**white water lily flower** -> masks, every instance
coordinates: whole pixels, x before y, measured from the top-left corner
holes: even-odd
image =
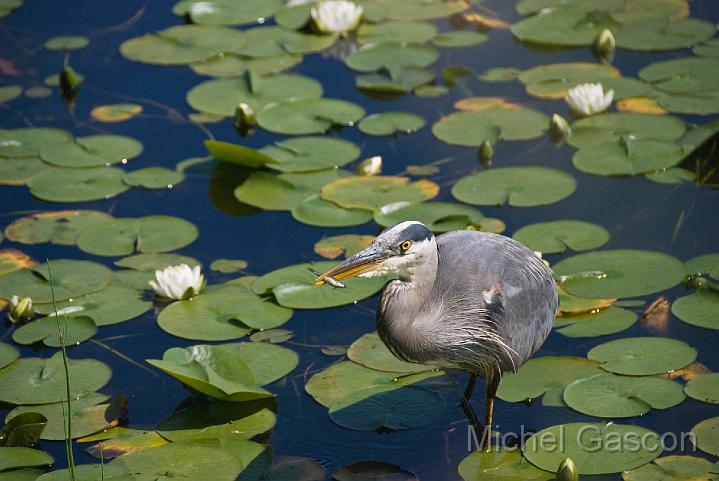
[[[324,0],[311,9],[311,15],[318,30],[323,33],[327,33],[344,35],[353,30],[358,26],[363,12],[363,8],[353,2],[346,0]]]
[[[612,103],[613,99],[614,91],[610,89],[605,93],[602,85],[599,83],[593,84],[587,83],[576,86],[568,90],[565,100],[572,110],[578,115],[587,116],[606,111]]]
[[[182,264],[175,266],[169,266],[162,270],[155,271],[156,281],[150,281],[149,284],[159,296],[177,300],[186,299],[200,293],[204,286],[205,281],[198,265],[191,269],[187,264]]]

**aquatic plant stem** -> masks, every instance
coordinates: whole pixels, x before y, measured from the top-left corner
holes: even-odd
[[[56,320],[59,339],[65,375],[65,381],[67,405],[67,414],[65,414],[65,405],[61,402],[65,432],[65,440],[69,477],[71,481],[75,481],[75,470],[74,457],[72,445],[71,395],[68,360],[65,342],[67,331],[67,314],[65,314],[65,319],[64,328],[61,328],[54,291],[51,269],[49,259],[46,259],[48,270],[48,279],[51,291],[52,302]]]

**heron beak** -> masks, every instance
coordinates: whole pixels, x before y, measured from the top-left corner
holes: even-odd
[[[379,246],[373,245],[366,249],[352,256],[318,277],[313,284],[317,285],[321,285],[325,283],[325,279],[329,277],[338,281],[359,275],[370,270],[391,256],[382,250]]]

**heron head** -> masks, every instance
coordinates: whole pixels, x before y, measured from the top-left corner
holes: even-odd
[[[437,249],[435,239],[431,231],[423,224],[417,221],[405,221],[384,230],[372,243],[369,247],[347,259],[317,278],[315,284],[320,285],[325,282],[325,278],[330,277],[340,280],[352,277],[376,277],[394,273],[403,279],[411,278],[414,267],[426,261],[432,254],[436,255]]]

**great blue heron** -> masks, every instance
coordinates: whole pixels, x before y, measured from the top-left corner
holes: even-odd
[[[350,257],[316,279],[316,285],[356,276],[371,277],[393,274],[399,277],[387,283],[382,292],[377,312],[377,330],[380,337],[394,355],[405,361],[461,369],[469,372],[470,376],[462,401],[463,409],[488,448],[490,441],[494,400],[503,371],[514,371],[539,349],[550,332],[558,303],[558,295],[552,272],[534,252],[510,238],[501,235],[468,230],[451,232],[435,237],[424,224],[409,220],[386,229],[364,250]],[[469,403],[478,375],[483,375],[486,383],[486,413],[483,429]]]

